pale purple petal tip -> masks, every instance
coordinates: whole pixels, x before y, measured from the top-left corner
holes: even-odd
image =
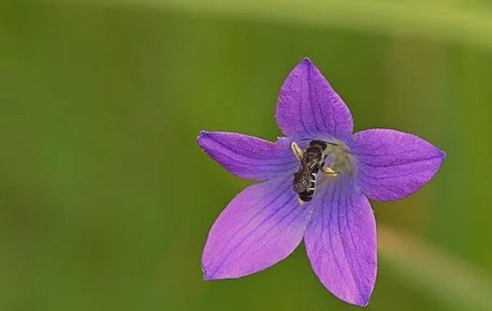
[[[353,138],[352,152],[358,163],[358,182],[363,191],[369,198],[380,201],[388,201],[401,199],[415,192],[432,179],[439,169],[445,157],[445,153],[426,141],[414,135],[387,129],[372,129],[356,133]]]
[[[290,140],[284,137],[279,138],[275,143],[247,135],[237,133],[201,131],[197,141],[201,148],[213,159],[233,174],[242,178],[257,180],[263,180],[280,176],[284,176],[292,171],[297,164],[297,161],[290,148]]]
[[[353,122],[352,117],[348,108],[340,97],[333,89],[323,75],[308,58],[305,58],[291,71],[280,90],[276,112],[277,123],[284,134],[291,137],[310,138],[326,138],[330,137],[341,138],[347,137],[351,135],[353,127]]]
[[[224,210],[213,225],[208,237],[202,256],[202,266],[205,280],[237,278],[257,272],[267,268],[287,257],[301,242],[309,220],[309,214],[307,209],[300,206],[292,189],[291,180],[282,181],[269,181],[248,187],[235,197]]]
[[[369,202],[361,192],[349,181],[330,184],[324,192],[322,200],[318,202],[313,219],[306,232],[305,239],[306,250],[313,269],[323,285],[338,298],[348,303],[360,306],[367,306],[375,285],[377,268],[377,247],[375,218]]]

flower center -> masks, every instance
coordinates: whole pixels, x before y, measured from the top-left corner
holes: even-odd
[[[354,172],[353,158],[349,148],[341,141],[334,141],[332,142],[328,142],[327,147],[325,151],[327,155],[327,166],[339,175],[348,173],[352,175]]]
[[[303,150],[294,141],[291,145],[293,151],[300,163],[298,171],[294,174],[293,187],[295,192],[298,193],[299,201],[301,204],[312,199],[316,190],[327,180],[354,174],[354,162],[349,148],[342,141],[330,141],[312,140]]]

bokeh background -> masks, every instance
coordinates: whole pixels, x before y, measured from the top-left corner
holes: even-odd
[[[248,182],[232,176],[202,153],[195,141],[200,129],[237,131],[274,140],[280,133],[273,118],[278,89],[291,68],[307,55],[312,59],[348,104],[355,118],[356,130],[375,127],[393,128],[418,134],[447,152],[447,158],[437,177],[419,192],[399,202],[373,204],[379,227],[379,277],[369,310],[492,310],[492,205],[492,3],[488,1],[386,1],[382,0],[304,1],[285,0],[211,1],[186,0],[0,1],[0,310],[355,310],[325,291],[311,270],[302,246],[286,260],[261,273],[239,280],[203,282],[199,259],[208,230],[219,212]]]

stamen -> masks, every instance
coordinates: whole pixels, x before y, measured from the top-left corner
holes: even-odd
[[[303,152],[301,148],[300,148],[296,142],[292,142],[291,144],[291,148],[293,152],[299,161],[301,161],[303,157]]]
[[[332,168],[328,166],[326,167],[322,167],[321,169],[324,175],[326,175],[328,177],[337,177],[339,174],[332,169]]]

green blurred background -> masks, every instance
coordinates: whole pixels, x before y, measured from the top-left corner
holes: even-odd
[[[203,282],[200,267],[201,251],[209,228],[226,203],[248,183],[227,173],[200,151],[195,142],[199,129],[237,131],[274,140],[279,133],[273,116],[279,87],[292,67],[308,55],[351,107],[357,130],[375,127],[393,128],[418,134],[447,152],[447,158],[437,177],[419,192],[399,202],[373,204],[379,227],[379,273],[369,310],[492,310],[491,190],[492,114],[492,10],[491,1],[415,1],[353,0],[335,1],[251,0],[247,1],[199,0],[0,1],[0,310],[355,310],[325,291],[312,272],[302,246],[286,260],[262,273],[239,280]]]

